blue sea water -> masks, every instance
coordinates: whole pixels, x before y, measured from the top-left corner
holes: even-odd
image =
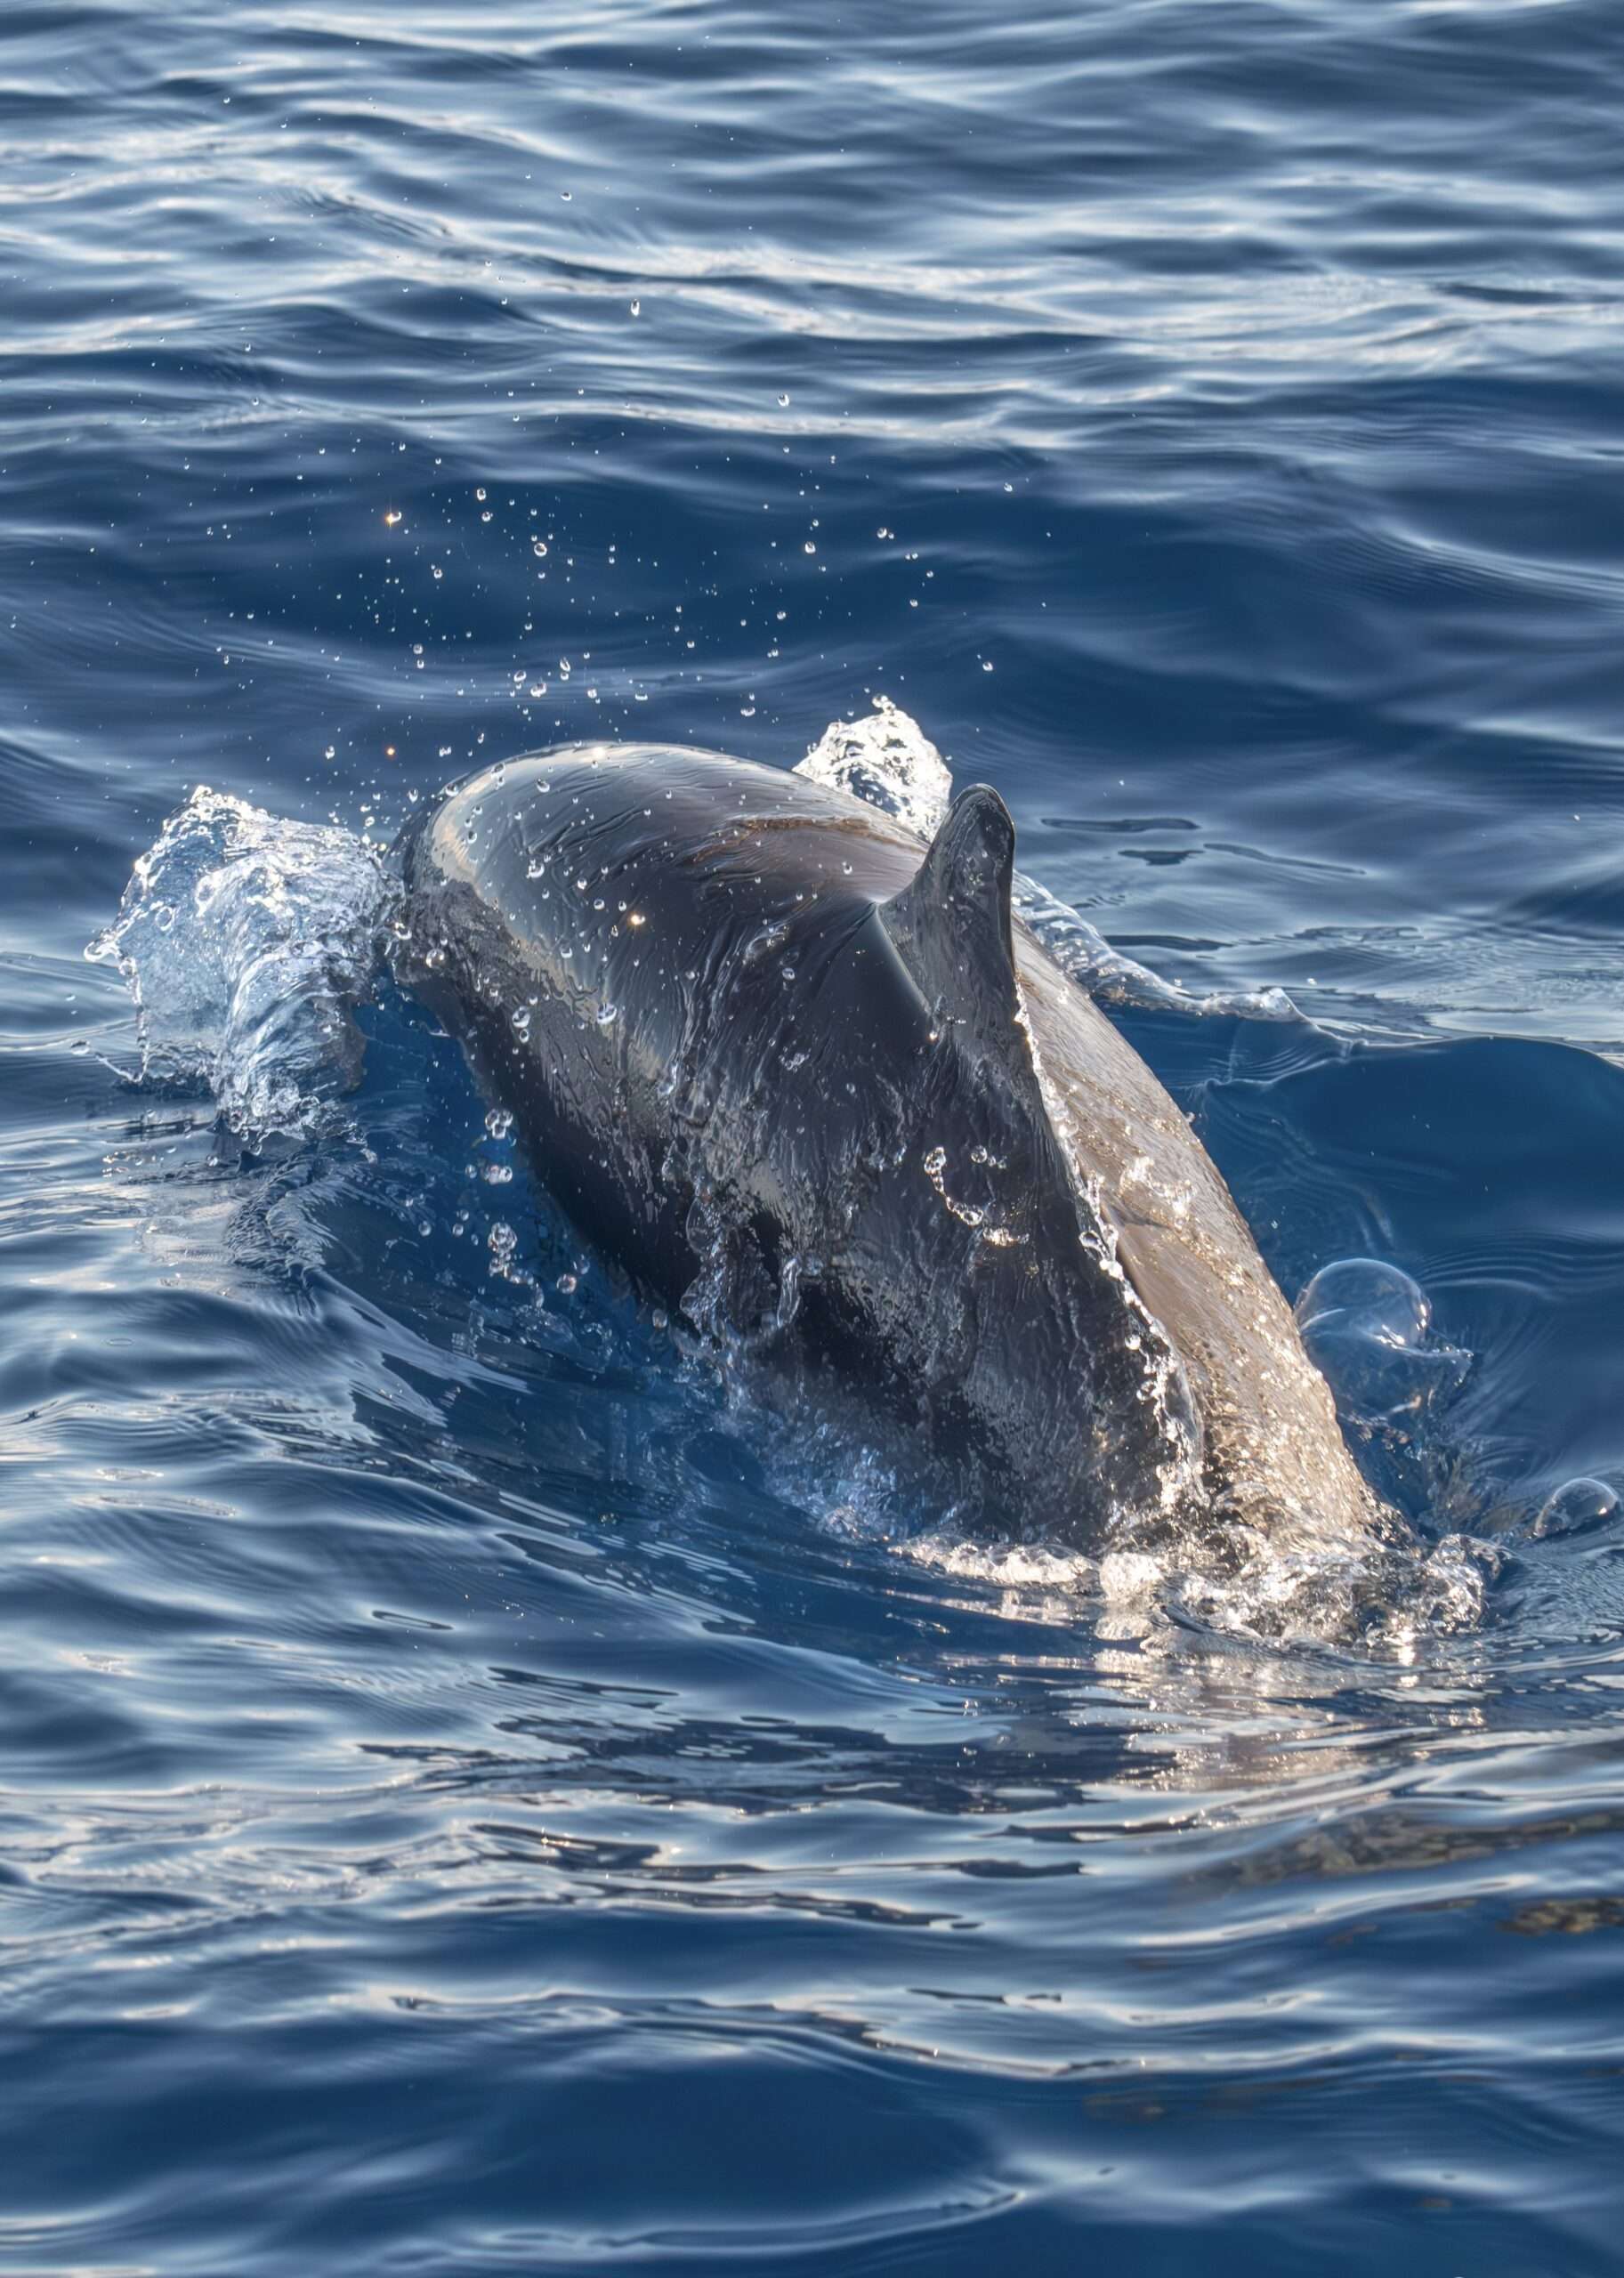
[[[1014,9],[491,0],[11,0],[0,50],[0,2272],[1365,2273],[1559,2278],[1616,2270],[1624,2158],[1624,1305],[1623,15],[1605,0],[1041,0]],[[884,694],[1012,805],[1026,871],[1207,1010],[1116,1007],[1214,1151],[1289,1297],[1332,1260],[1374,1256],[1415,1277],[1466,1381],[1386,1419],[1349,1401],[1360,1454],[1416,1523],[1414,1574],[1384,1609],[1261,1563],[1243,1590],[909,1534],[907,1489],[799,1471],[732,1386],[622,1296],[529,1179],[448,1043],[387,988],[368,1007],[359,1087],[246,1148],[198,1083],[141,1084],[133,1010],[115,967],[85,961],[139,857],[196,785],[375,841],[469,765],[569,737],[692,740],[785,764]]]

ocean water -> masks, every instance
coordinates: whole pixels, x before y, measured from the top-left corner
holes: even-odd
[[[0,49],[0,2273],[1302,2273],[1574,2278],[1616,2270],[1624,2149],[1624,323],[1623,16],[1601,0],[1159,0],[998,10],[642,0],[12,4]],[[1378,1576],[1257,1559],[1240,1576],[963,1542],[849,1447],[784,1444],[734,1369],[637,1307],[558,1216],[443,1037],[372,968],[388,890],[369,848],[468,767],[566,738],[693,741],[786,765],[885,700],[1016,814],[1022,865],[1113,1014],[1193,1115],[1289,1297],[1345,1259],[1379,1333],[1318,1332],[1361,1460],[1414,1525],[1413,1554]],[[145,1053],[117,962],[83,954],[133,893],[149,986]]]

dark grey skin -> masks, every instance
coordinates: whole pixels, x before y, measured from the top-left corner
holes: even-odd
[[[1179,1111],[1133,1050],[1010,913],[1014,829],[1000,798],[983,786],[961,792],[930,847],[874,808],[798,776],[705,752],[647,746],[585,746],[508,762],[453,791],[403,844],[409,940],[402,972],[464,1044],[486,1086],[512,1112],[535,1169],[591,1241],[648,1297],[768,1358],[782,1382],[851,1392],[904,1435],[921,1472],[982,1525],[1096,1550],[1217,1517],[1317,1541],[1369,1528],[1377,1513],[1340,1437],[1329,1396],[1221,1180]]]

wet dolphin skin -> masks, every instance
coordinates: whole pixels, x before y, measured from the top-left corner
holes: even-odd
[[[770,1361],[783,1385],[862,1401],[959,1507],[999,1531],[1096,1547],[1220,1515],[1322,1537],[1369,1525],[1374,1507],[1341,1439],[1329,1397],[1236,1208],[1184,1117],[1125,1040],[1010,911],[1014,829],[998,794],[979,785],[959,794],[931,843],[842,791],[754,763],[690,748],[574,746],[508,763],[462,784],[414,827],[402,849],[409,938],[402,973],[462,1041],[485,1084],[512,1112],[536,1168],[590,1240],[648,1296]]]

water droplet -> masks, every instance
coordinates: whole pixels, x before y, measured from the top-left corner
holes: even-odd
[[[809,539],[804,544],[804,552],[807,556],[815,555],[817,549],[815,543]]]
[[[791,400],[788,392],[780,392],[777,400],[780,408],[788,408]]]
[[[641,315],[641,301],[634,298],[629,303],[629,311],[632,317],[635,318]]]

